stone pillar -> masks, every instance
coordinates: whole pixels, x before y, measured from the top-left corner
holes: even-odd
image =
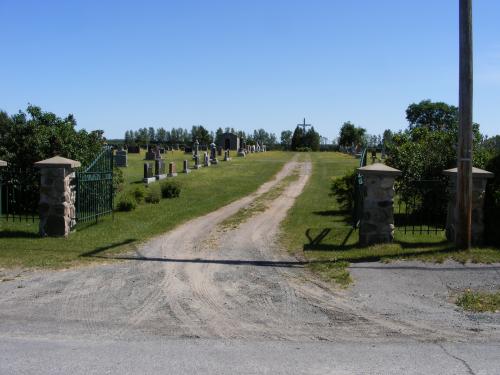
[[[36,167],[40,168],[41,179],[40,190],[39,213],[40,217],[39,232],[41,236],[67,236],[76,223],[76,212],[75,208],[76,196],[76,190],[73,181],[75,177],[74,169],[80,166],[80,162],[57,156],[52,158],[34,163]]]
[[[477,168],[472,168],[472,178],[473,182],[472,189],[472,243],[475,245],[482,245],[484,238],[484,203],[486,186],[487,180],[494,177],[494,173]],[[449,177],[449,196],[446,225],[446,236],[448,240],[454,242],[456,233],[455,230],[456,226],[457,208],[456,195],[457,187],[457,168],[453,168],[448,170],[442,171],[444,175]]]
[[[394,214],[393,216],[394,181],[397,176],[401,175],[401,171],[390,167],[380,163],[376,163],[369,166],[358,168],[358,172],[364,177],[364,182],[363,191],[364,195],[363,206],[363,211],[360,219],[359,238],[360,245],[365,246],[378,243],[389,243],[393,241],[394,235]]]

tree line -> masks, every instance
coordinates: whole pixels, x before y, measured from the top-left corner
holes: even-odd
[[[235,134],[246,141],[246,143],[251,145],[257,143],[266,145],[270,149],[275,148],[278,144],[276,134],[267,132],[263,129],[256,129],[251,133],[247,133],[243,131],[238,131],[233,128],[229,127],[224,128],[220,127],[214,132],[207,129],[201,125],[194,125],[189,132],[186,128],[173,128],[168,130],[163,127],[158,128],[150,127],[146,127],[135,130],[126,130],[124,140],[125,144],[134,145],[161,144],[166,145],[189,145],[197,140],[202,144],[209,144],[216,141],[223,133],[231,133]]]

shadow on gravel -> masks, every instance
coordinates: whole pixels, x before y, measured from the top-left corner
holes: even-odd
[[[199,258],[187,259],[163,258],[149,257],[117,256],[115,257],[104,257],[102,258],[121,260],[148,261],[156,262],[177,263],[211,264],[233,265],[234,266],[242,265],[266,267],[280,267],[291,268],[298,267],[302,268],[307,264],[312,263],[305,261],[280,261],[250,260],[212,259],[203,259]],[[317,263],[331,263],[327,261],[317,261]]]
[[[97,255],[108,250],[115,248],[132,243],[133,242],[137,240],[132,238],[123,241],[114,243],[106,246],[100,247],[88,252],[86,252],[80,255],[82,257],[96,257],[114,259],[118,259],[120,258],[111,257],[99,256]]]

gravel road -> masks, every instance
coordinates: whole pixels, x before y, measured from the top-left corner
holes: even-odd
[[[311,170],[311,163],[293,161],[286,164],[275,179],[263,185],[257,192],[209,214],[191,221],[138,247],[134,253],[122,256],[120,261],[61,271],[40,271],[24,273],[21,277],[0,283],[0,373],[52,373],[46,369],[32,372],[25,350],[42,364],[48,357],[43,348],[48,345],[60,354],[60,362],[69,365],[76,357],[85,362],[80,369],[86,369],[85,354],[100,350],[124,361],[137,357],[137,363],[143,361],[140,344],[157,354],[159,341],[166,350],[185,347],[192,351],[208,349],[218,342],[228,356],[242,354],[236,349],[248,345],[248,354],[268,347],[267,356],[268,370],[280,362],[278,347],[291,356],[296,347],[320,353],[335,352],[339,354],[358,347],[361,362],[375,346],[383,353],[406,346],[425,359],[439,345],[456,345],[447,349],[457,354],[445,356],[462,370],[449,373],[475,373],[462,357],[473,352],[482,354],[470,360],[488,373],[500,343],[500,314],[465,314],[454,307],[449,296],[467,286],[497,290],[500,284],[500,265],[464,266],[458,264],[430,265],[419,263],[357,264],[350,267],[356,284],[347,290],[339,290],[318,280],[304,269],[304,263],[282,251],[276,241],[280,223],[308,180]],[[287,176],[298,170],[299,179],[288,185],[281,195],[269,203],[265,211],[256,214],[235,228],[222,228],[219,224],[274,187]],[[192,373],[209,368],[201,364],[196,370],[178,367],[178,373]],[[77,348],[73,359],[65,357],[70,347]],[[392,362],[380,360],[380,369],[387,370]],[[406,368],[410,372],[419,368],[409,361]],[[116,347],[123,347],[124,352],[116,353]],[[246,373],[264,373],[257,370]]]

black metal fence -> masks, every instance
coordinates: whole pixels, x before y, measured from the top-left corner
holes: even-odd
[[[445,230],[448,199],[448,186],[447,179],[443,179],[412,181],[403,185],[400,181],[396,183],[395,206],[395,226],[397,230],[405,234],[438,234]]]
[[[38,220],[38,209],[40,182],[40,174],[38,169],[32,168],[16,168],[11,166],[0,168],[0,219],[6,220],[33,221]]]
[[[81,171],[76,171],[76,220],[77,224],[82,222],[97,221],[100,217],[113,213],[113,198],[114,194],[113,187],[113,152],[111,147],[105,147],[95,160],[88,166]]]

